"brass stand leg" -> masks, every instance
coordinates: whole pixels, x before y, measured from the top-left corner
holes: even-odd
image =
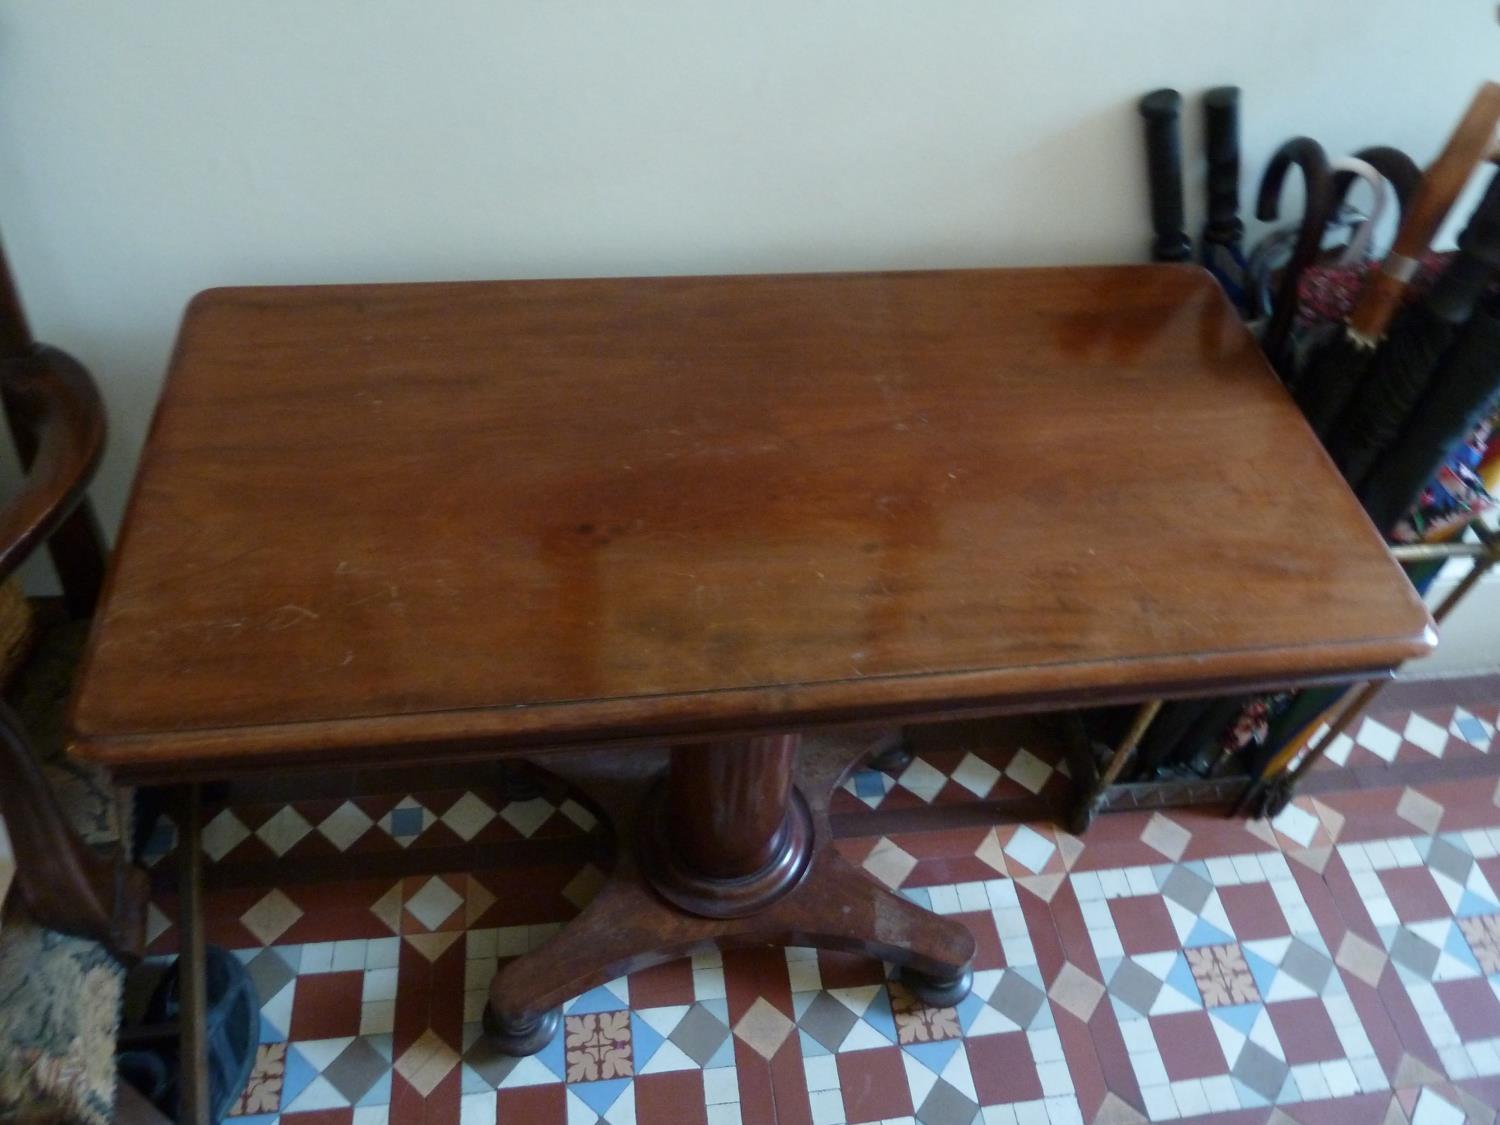
[[[1141,705],[1106,767],[1076,806],[1069,828],[1076,835],[1081,835],[1092,822],[1106,792],[1121,776],[1163,705],[1163,700],[1153,700]]]

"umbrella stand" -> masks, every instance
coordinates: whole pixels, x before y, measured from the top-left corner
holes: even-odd
[[[1308,738],[1293,738],[1256,773],[1218,777],[1119,782],[1163,707],[1163,700],[1151,700],[1139,706],[1126,732],[1111,749],[1104,768],[1098,769],[1080,720],[1069,732],[1070,760],[1081,793],[1070,816],[1069,827],[1074,834],[1081,835],[1099,812],[1226,802],[1231,805],[1231,815],[1275,816],[1290,802],[1299,781],[1391,681],[1383,678],[1352,687],[1307,728],[1331,719],[1331,724],[1310,748]],[[1408,564],[1466,559],[1472,563],[1470,570],[1433,612],[1435,620],[1441,623],[1500,561],[1500,532],[1474,524],[1478,543],[1421,544],[1390,547],[1393,559]]]
[[[1273,816],[1286,806],[1303,775],[1324,756],[1332,744],[1387,686],[1391,679],[1373,680],[1347,693],[1329,729],[1298,760],[1298,755],[1307,745],[1306,740],[1294,739],[1275,756],[1247,789],[1235,807],[1236,813],[1258,805],[1263,815]],[[1458,584],[1433,611],[1434,620],[1441,623],[1500,559],[1500,534],[1477,523],[1473,527],[1479,543],[1427,544],[1391,547],[1391,554],[1398,562],[1413,563],[1439,560],[1468,559],[1473,564]]]

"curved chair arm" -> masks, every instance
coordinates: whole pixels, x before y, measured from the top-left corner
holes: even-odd
[[[121,961],[132,964],[142,954],[145,943],[145,919],[148,890],[146,872],[130,864],[122,845],[107,854],[86,845],[70,827],[33,753],[19,718],[8,705],[0,701],[0,806],[16,855],[15,887],[35,920],[48,928],[102,942]]]
[[[85,489],[99,463],[107,433],[103,405],[93,379],[81,365],[65,353],[47,345],[36,345],[30,355],[0,362],[0,389],[27,466],[22,487],[0,510],[0,581],[6,579],[68,516],[84,497]]]

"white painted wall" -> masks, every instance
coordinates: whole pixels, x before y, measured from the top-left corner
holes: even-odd
[[[1135,97],[1157,84],[1193,91],[1232,81],[1246,88],[1245,163],[1255,173],[1282,138],[1306,131],[1338,152],[1376,141],[1401,145],[1425,163],[1482,77],[1500,77],[1500,29],[1489,0],[519,0],[0,0],[0,224],[39,333],[73,350],[101,377],[116,430],[96,494],[108,522],[117,520],[182,306],[197,289],[221,284],[1120,261],[1141,258],[1148,235]]]

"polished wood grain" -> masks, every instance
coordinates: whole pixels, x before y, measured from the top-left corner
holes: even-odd
[[[1121,698],[1381,671],[1430,648],[1429,618],[1210,277],[1191,266],[1131,267],[210,290],[190,306],[141,467],[72,717],[76,752],[139,777],[177,777],[349,759],[406,761],[641,739],[690,742],[795,730],[833,721],[999,712],[1029,703]]]
[[[694,857],[696,867],[706,874],[727,880],[756,873],[772,861],[784,834],[787,805],[795,771],[799,739],[794,735],[780,735],[741,742],[722,742],[702,747],[688,746],[675,749],[665,802],[669,844],[675,850]],[[756,758],[756,768],[747,771],[742,765],[746,756]],[[711,804],[704,801],[706,793],[719,798]]]

